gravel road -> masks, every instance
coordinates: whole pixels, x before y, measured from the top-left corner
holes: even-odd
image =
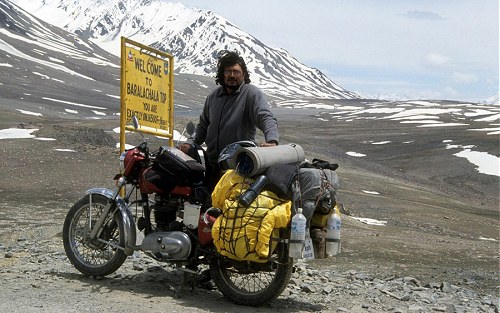
[[[157,262],[139,253],[129,258],[117,272],[105,278],[84,277],[71,266],[63,251],[61,233],[64,216],[71,205],[80,198],[85,190],[92,187],[112,187],[112,178],[118,166],[117,134],[111,130],[117,126],[117,120],[65,120],[20,116],[9,111],[0,114],[0,128],[37,128],[33,133],[38,139],[1,139],[0,149],[2,157],[0,193],[0,312],[300,312],[498,312],[498,261],[498,200],[472,191],[462,192],[441,180],[426,183],[422,177],[412,177],[381,164],[364,163],[346,158],[341,146],[325,145],[321,136],[306,138],[296,135],[302,131],[283,117],[280,125],[283,141],[301,143],[309,157],[333,158],[341,164],[338,172],[341,180],[339,199],[350,213],[343,216],[343,251],[338,257],[299,263],[289,286],[277,300],[258,308],[238,306],[226,300],[217,290],[193,289],[182,284],[183,275],[179,270]],[[385,226],[369,225],[355,218],[367,217],[385,221]],[[360,191],[371,190],[376,187],[386,193],[377,197]],[[312,120],[309,126],[318,127]]]

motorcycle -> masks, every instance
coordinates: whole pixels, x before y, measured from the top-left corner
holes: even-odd
[[[204,149],[195,145],[189,155],[174,147],[161,147],[156,151],[150,151],[147,141],[143,135],[143,143],[122,153],[120,159],[122,172],[116,176],[116,189],[94,188],[86,191],[84,196],[71,207],[64,221],[63,238],[65,253],[76,269],[85,275],[94,276],[106,276],[118,270],[128,257],[138,250],[158,261],[166,262],[191,275],[201,275],[201,268],[208,268],[215,285],[224,296],[237,304],[258,306],[276,299],[287,286],[293,271],[293,259],[289,257],[288,239],[290,235],[289,227],[277,230],[278,238],[273,238],[276,242],[266,262],[238,261],[221,255],[215,250],[210,231],[221,210],[210,207],[210,194],[207,188],[207,179]],[[194,131],[194,125],[190,122],[186,128],[190,137]],[[133,116],[132,122],[135,129],[139,128],[138,120]]]

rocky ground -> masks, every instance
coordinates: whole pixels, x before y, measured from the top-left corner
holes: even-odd
[[[483,193],[473,187],[461,188],[456,177],[470,173],[450,165],[448,177],[433,175],[431,180],[422,173],[408,173],[404,167],[417,168],[420,160],[408,158],[397,170],[384,163],[355,160],[345,157],[347,133],[358,134],[355,124],[334,126],[342,134],[335,143],[330,127],[305,117],[298,126],[293,116],[282,115],[279,123],[283,142],[301,143],[308,157],[320,157],[340,163],[338,172],[342,183],[339,198],[350,214],[343,214],[342,253],[337,257],[299,263],[289,286],[275,302],[256,308],[237,306],[224,299],[217,290],[194,289],[181,285],[183,274],[167,265],[159,263],[141,254],[130,257],[116,273],[104,278],[92,278],[81,275],[71,266],[63,251],[61,233],[64,216],[68,209],[89,187],[113,187],[112,177],[118,169],[118,150],[115,145],[119,136],[111,130],[119,125],[117,119],[99,120],[76,120],[40,118],[6,111],[0,113],[0,128],[39,128],[34,134],[38,139],[52,138],[57,140],[0,139],[0,154],[2,158],[0,192],[0,311],[9,312],[268,312],[498,312],[499,261],[498,248],[498,194]],[[386,221],[386,227],[364,224],[352,217],[366,217]],[[498,182],[485,174],[483,184],[498,186]],[[379,195],[367,194],[361,190],[381,190]],[[186,119],[178,118],[177,123],[182,126]]]

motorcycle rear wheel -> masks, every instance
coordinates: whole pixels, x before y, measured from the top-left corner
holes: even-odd
[[[90,203],[90,195],[84,197],[74,204],[66,216],[63,228],[63,241],[65,252],[68,258],[78,271],[86,275],[93,276],[105,276],[114,272],[123,264],[127,257],[123,250],[116,247],[123,247],[125,239],[123,221],[118,211],[112,208],[99,236],[92,241],[89,237],[92,227],[100,216],[108,202],[108,198],[101,195],[92,194],[92,203]]]
[[[214,259],[210,267],[210,273],[215,284],[222,294],[236,304],[251,306],[260,306],[277,298],[283,291],[289,283],[293,270],[293,263],[292,259],[288,257],[287,249],[276,249],[279,251],[276,260],[282,260],[277,262],[263,264],[240,261],[236,261],[219,258]]]

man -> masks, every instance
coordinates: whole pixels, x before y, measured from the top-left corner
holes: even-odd
[[[206,143],[208,159],[208,174],[210,179],[209,186],[211,192],[214,188],[221,176],[221,170],[218,164],[218,158],[221,151],[229,144],[244,140],[255,141],[256,129],[260,129],[264,133],[265,141],[261,146],[277,146],[279,138],[277,120],[269,109],[269,105],[263,93],[256,87],[250,84],[249,74],[244,59],[235,52],[225,51],[219,59],[217,65],[216,84],[221,86],[210,93],[206,100],[195,131],[194,142],[199,145]],[[208,270],[204,270],[197,279],[197,283],[200,287],[210,289],[214,287]],[[179,148],[187,154],[191,144],[183,144]]]
[[[274,146],[278,144],[279,137],[277,120],[269,109],[269,105],[263,93],[256,87],[250,84],[250,80],[246,65],[242,57],[235,52],[225,51],[218,61],[216,79],[216,84],[220,85],[206,99],[195,133],[194,142],[198,144],[206,143],[209,163],[210,186],[212,190],[222,174],[218,164],[218,157],[222,149],[228,145],[237,141],[247,140],[255,141],[256,129],[260,129],[264,133],[265,141],[261,146]],[[187,150],[187,146],[180,146],[183,151]]]

